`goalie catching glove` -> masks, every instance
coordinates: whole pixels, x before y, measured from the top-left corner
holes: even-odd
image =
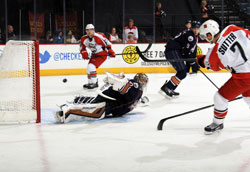
[[[124,77],[126,76],[122,73],[120,75],[116,75],[108,72],[106,71],[105,71],[107,76],[105,77],[103,81],[107,84],[109,84],[113,86],[113,90],[118,91],[128,82],[128,79]]]

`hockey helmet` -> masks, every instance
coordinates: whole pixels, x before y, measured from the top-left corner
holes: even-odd
[[[140,88],[143,89],[147,86],[148,80],[148,76],[144,73],[138,73],[134,76],[134,80],[138,83],[139,83]]]
[[[87,24],[85,30],[94,29],[95,29],[94,25],[92,24]]]
[[[215,36],[215,35],[219,33],[220,29],[219,30],[219,25],[216,21],[212,20],[208,20],[202,24],[200,28],[200,37],[202,40],[206,39],[207,41],[211,43]],[[211,34],[212,38],[211,40],[208,40],[207,37],[208,34]]]
[[[187,19],[186,24],[189,24],[190,23],[191,25],[192,21],[193,20],[188,20]]]
[[[191,27],[194,28],[200,28],[200,24],[201,25],[200,21],[195,21],[195,20],[191,22]]]

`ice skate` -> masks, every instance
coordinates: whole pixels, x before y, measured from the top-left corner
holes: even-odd
[[[167,83],[167,80],[166,82],[161,88],[160,90],[160,94],[161,94],[165,95],[171,98],[178,96],[179,96],[179,93],[174,91],[174,90],[171,89],[167,87],[166,83]]]
[[[207,135],[212,134],[216,131],[222,130],[224,127],[223,123],[221,124],[211,123],[211,124],[207,126],[204,128],[205,134],[209,134]]]
[[[98,88],[98,82],[94,83],[90,83],[83,85],[83,88],[86,89],[93,89]]]

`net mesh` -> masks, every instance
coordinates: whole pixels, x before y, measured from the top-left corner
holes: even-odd
[[[34,41],[8,41],[6,45],[0,58],[0,123],[7,122],[25,122],[34,121],[37,119],[36,98],[36,91],[35,58],[35,46]]]

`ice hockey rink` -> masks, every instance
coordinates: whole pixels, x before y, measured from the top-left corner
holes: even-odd
[[[56,124],[53,115],[60,105],[71,100],[78,95],[94,95],[95,92],[87,92],[81,88],[86,81],[86,75],[71,76],[41,77],[41,94],[42,120],[41,124],[9,125],[0,125],[0,172],[7,172],[120,172],[250,172],[250,109],[242,99],[229,103],[229,112],[225,121],[225,127],[222,132],[211,135],[204,135],[203,128],[212,122],[213,108],[210,108],[166,121],[163,131],[156,131],[158,121],[162,118],[181,113],[208,105],[213,104],[213,96],[217,89],[200,73],[187,77],[176,90],[181,94],[179,98],[169,100],[158,93],[160,86],[173,74],[149,74],[149,83],[145,94],[150,100],[150,105],[145,107],[138,107],[128,114],[120,118],[82,121],[65,124]],[[206,73],[219,87],[230,77],[231,73]],[[99,75],[99,83],[101,86],[104,75]],[[63,78],[67,78],[68,82],[62,83]],[[128,78],[134,77],[132,74],[128,74]]]

